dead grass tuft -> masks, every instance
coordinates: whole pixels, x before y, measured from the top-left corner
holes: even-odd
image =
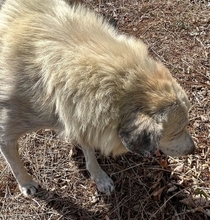
[[[128,154],[115,159],[102,157],[98,154],[98,159],[103,169],[112,176],[116,186],[115,192],[110,197],[98,193],[94,184],[85,169],[84,158],[80,150],[74,148],[69,144],[59,139],[53,131],[47,130],[25,135],[20,141],[20,152],[25,165],[34,178],[44,187],[37,197],[30,199],[24,198],[20,193],[16,183],[8,167],[2,158],[0,162],[0,219],[4,220],[17,219],[38,219],[42,220],[47,219],[55,220],[60,219],[97,219],[114,220],[143,219],[156,220],[154,219],[175,220],[183,219],[199,220],[210,219],[210,159],[209,155],[210,135],[210,102],[209,98],[210,90],[210,2],[203,0],[188,0],[184,1],[174,0],[164,1],[156,0],[122,0],[118,1],[112,0],[83,0],[82,2],[116,24],[120,31],[142,38],[149,46],[151,55],[165,63],[175,77],[188,93],[192,106],[190,113],[190,123],[189,128],[198,147],[194,155],[183,158],[161,158],[145,159],[136,155]]]

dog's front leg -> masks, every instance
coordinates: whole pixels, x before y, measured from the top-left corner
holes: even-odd
[[[101,168],[97,161],[94,150],[92,148],[88,147],[82,147],[83,152],[84,152],[86,163],[86,167],[90,174],[92,179],[94,180],[96,184],[99,191],[104,193],[109,194],[114,190],[114,185],[113,181]]]
[[[13,142],[9,141],[11,142],[6,142],[0,143],[0,149],[2,153],[10,167],[12,171],[12,172],[16,179],[19,185],[19,187],[22,193],[26,196],[34,195],[39,187],[39,185],[35,182],[33,181],[31,176],[28,174],[21,161],[20,158],[18,151],[17,143],[12,141]]]

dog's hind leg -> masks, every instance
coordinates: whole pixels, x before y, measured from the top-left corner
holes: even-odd
[[[0,144],[0,149],[2,153],[10,167],[12,171],[12,172],[16,179],[19,185],[19,187],[22,193],[26,196],[34,195],[37,191],[39,187],[39,186],[37,183],[33,181],[31,176],[28,174],[21,161],[20,158],[18,151],[18,146],[16,142],[14,141],[4,142],[6,141],[1,141]]]
[[[96,184],[99,191],[104,193],[109,194],[114,190],[114,185],[113,181],[101,168],[97,161],[94,150],[91,148],[86,147],[82,147],[83,152],[84,152],[86,163],[86,167],[90,174],[92,179],[94,180]]]

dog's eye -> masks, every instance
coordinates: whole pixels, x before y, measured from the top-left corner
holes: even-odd
[[[167,116],[165,111],[163,111],[159,113],[157,119],[156,118],[157,123],[165,123],[163,122],[167,120]]]

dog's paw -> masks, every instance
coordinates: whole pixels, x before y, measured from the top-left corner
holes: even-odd
[[[101,172],[100,178],[95,178],[94,180],[96,184],[99,191],[101,192],[109,195],[114,189],[114,183],[112,179],[104,172],[102,174]]]
[[[27,183],[26,183],[23,185],[19,186],[21,191],[25,197],[33,196],[33,195],[37,193],[39,188],[40,188],[39,184],[35,183],[37,182],[31,181]]]

